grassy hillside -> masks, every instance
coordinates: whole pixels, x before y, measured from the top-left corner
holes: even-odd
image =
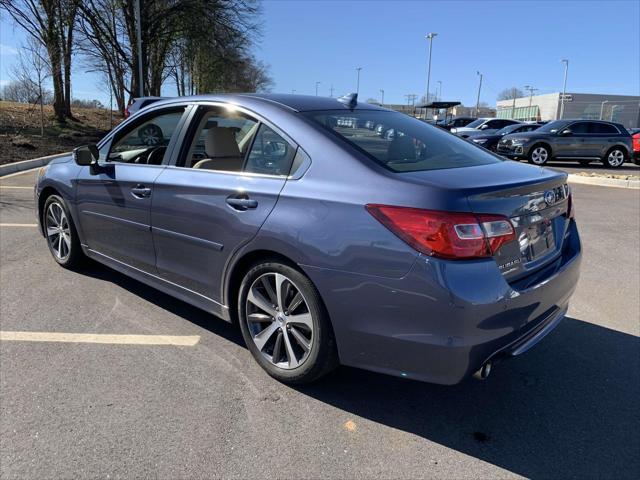
[[[0,101],[0,164],[7,163],[69,151],[76,146],[96,142],[110,130],[110,114],[108,110],[98,109],[74,108],[72,111],[75,119],[62,126],[55,121],[52,106],[45,106],[45,137],[40,136],[40,106]],[[114,111],[113,121],[115,126],[121,120]]]

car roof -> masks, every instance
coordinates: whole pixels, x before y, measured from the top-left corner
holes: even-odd
[[[388,111],[390,110],[376,105],[363,102],[358,102],[356,106],[351,109],[336,98],[306,95],[286,94],[269,94],[247,93],[240,93],[238,94],[209,94],[193,96],[178,97],[174,97],[170,99],[164,99],[153,104],[160,106],[180,102],[203,101],[219,101],[224,102],[237,103],[241,105],[247,101],[259,102],[299,112],[307,111],[328,110],[373,110]]]

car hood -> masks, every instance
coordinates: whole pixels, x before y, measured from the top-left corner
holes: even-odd
[[[470,138],[477,138],[481,137],[490,136],[496,132],[498,130],[492,129],[478,130],[474,129],[466,132],[462,132]]]
[[[494,133],[485,133],[487,134],[469,136],[469,138],[474,140],[479,139],[487,139],[489,140],[498,138],[502,138],[502,135],[498,135]]]
[[[463,127],[456,127],[458,128],[453,128],[450,130],[454,133],[464,132],[479,131],[475,128]]]

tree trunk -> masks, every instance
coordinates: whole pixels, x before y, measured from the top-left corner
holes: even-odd
[[[56,43],[54,41],[53,44],[48,44],[47,47],[50,59],[54,98],[53,107],[56,120],[60,123],[66,123],[65,107],[64,102],[64,90],[60,50]]]

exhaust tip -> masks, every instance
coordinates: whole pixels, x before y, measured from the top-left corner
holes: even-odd
[[[474,373],[473,377],[479,380],[484,380],[490,375],[492,367],[492,363],[490,361],[486,363],[485,363],[479,370]]]

